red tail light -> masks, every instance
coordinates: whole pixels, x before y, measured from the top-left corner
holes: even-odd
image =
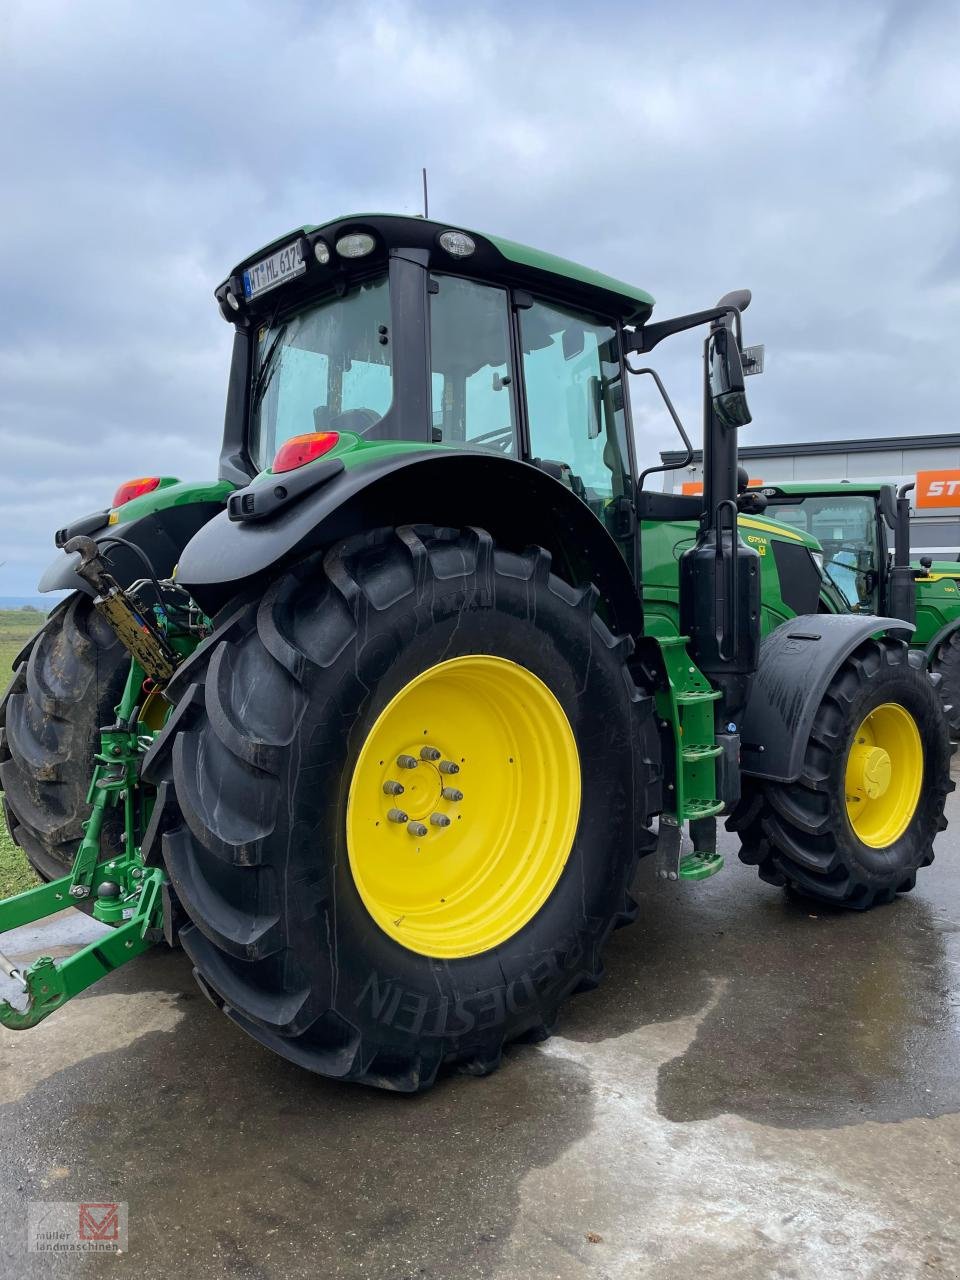
[[[134,499],[153,491],[160,485],[161,477],[141,477],[126,481],[118,487],[112,501],[112,507],[117,508]]]
[[[271,469],[275,473],[287,472],[306,464],[330,451],[339,441],[339,433],[334,431],[303,434],[293,437],[285,442],[276,453]]]

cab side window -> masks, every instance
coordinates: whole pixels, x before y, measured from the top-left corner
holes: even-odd
[[[473,444],[513,456],[517,455],[513,384],[510,366],[509,309],[505,290],[450,276],[438,276],[433,278],[437,291],[430,295],[431,374],[434,439],[447,443]]]
[[[612,499],[631,493],[625,423],[624,398],[617,330],[582,314],[536,302],[519,314],[531,456],[564,463],[570,469],[570,486],[603,518]]]

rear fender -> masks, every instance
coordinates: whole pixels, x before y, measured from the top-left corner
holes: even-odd
[[[614,539],[591,509],[565,485],[532,464],[473,450],[414,448],[378,453],[377,457],[325,472],[323,482],[262,516],[242,519],[244,493],[258,497],[263,480],[231,496],[232,513],[222,512],[196,533],[179,558],[178,579],[210,614],[240,591],[272,576],[280,566],[351,536],[380,527],[424,523],[456,527],[475,525],[487,529],[499,544],[518,551],[531,544],[543,545],[552,555],[556,572],[574,585],[593,581],[598,586],[612,630],[638,635],[642,632],[642,608],[630,571]],[[321,459],[311,467],[324,467]]]
[[[109,511],[92,516],[74,522],[58,533],[58,544],[79,533],[87,533],[97,543],[114,536],[120,537],[138,547],[146,554],[158,578],[169,577],[177,563],[182,550],[198,530],[224,508],[222,502],[202,501],[161,508],[137,519],[114,525],[108,525]],[[92,588],[76,574],[75,567],[79,562],[79,553],[60,553],[43,574],[38,585],[40,593],[75,589],[92,596]],[[144,567],[138,556],[125,547],[116,545],[109,550],[108,564],[111,573],[123,587],[144,576]]]
[[[744,774],[779,782],[793,782],[800,776],[806,747],[814,717],[827,688],[843,661],[865,640],[879,632],[891,632],[903,638],[914,628],[900,619],[873,616],[804,614],[777,627],[761,641],[759,664],[743,718],[741,734],[741,769]]]

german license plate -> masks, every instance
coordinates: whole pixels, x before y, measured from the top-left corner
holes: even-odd
[[[301,242],[298,240],[248,268],[243,272],[243,286],[245,298],[249,301],[277,286],[304,273],[306,265],[302,255]]]

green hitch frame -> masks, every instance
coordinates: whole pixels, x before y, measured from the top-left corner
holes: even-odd
[[[144,866],[138,842],[140,823],[146,823],[145,800],[138,783],[139,760],[155,734],[139,722],[139,714],[145,671],[133,660],[113,726],[101,730],[101,742],[87,797],[92,807],[70,874],[0,902],[0,934],[38,921],[94,895],[93,917],[114,927],[112,932],[59,961],[42,955],[22,971],[0,953],[0,969],[21,986],[27,998],[23,1009],[0,1000],[0,1025],[16,1031],[36,1025],[78,993],[154,945],[163,935],[163,887],[167,879],[161,868]],[[102,828],[108,807],[123,805],[124,829],[122,850],[104,853],[101,847]]]

